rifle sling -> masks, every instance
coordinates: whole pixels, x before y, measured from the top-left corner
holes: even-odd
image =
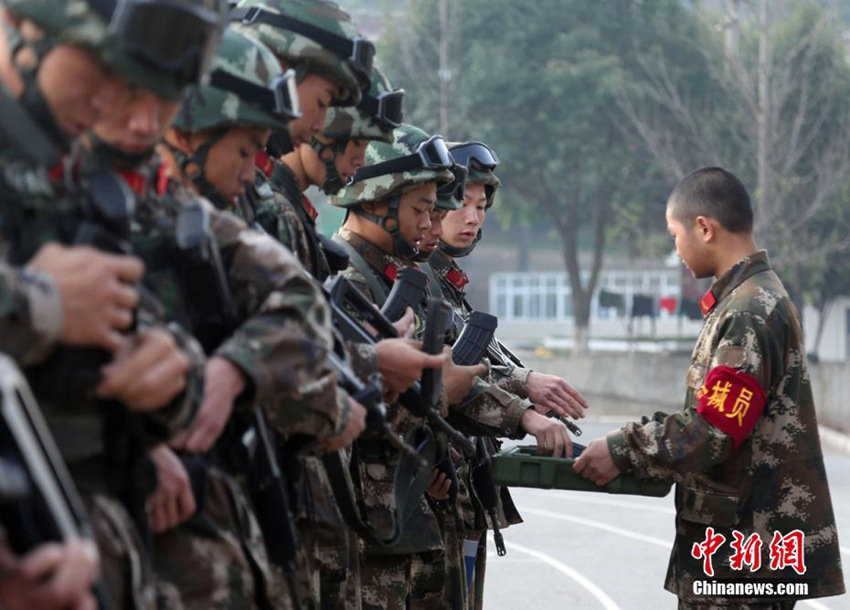
[[[355,499],[350,472],[343,463],[339,452],[325,453],[322,458],[338,507],[345,521],[368,545],[386,547],[394,545],[402,535],[404,524],[418,505],[428,485],[436,457],[436,446],[433,434],[429,434],[419,452],[426,460],[428,466],[422,467],[415,464],[409,459],[402,456],[395,471],[394,488],[395,507],[393,513],[393,530],[388,536],[372,525]]]
[[[373,300],[378,308],[382,307],[389,295],[389,290],[377,276],[372,268],[358,251],[350,244],[338,235],[334,235],[332,239],[343,247],[349,255],[351,264],[363,277],[366,281],[372,294]]]

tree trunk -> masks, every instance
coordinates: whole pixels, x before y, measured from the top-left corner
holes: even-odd
[[[766,222],[766,210],[770,196],[769,190],[770,180],[769,155],[770,115],[770,77],[772,54],[770,46],[770,17],[769,0],[760,0],[759,9],[759,30],[758,78],[757,141],[757,190],[755,215],[758,223]]]
[[[440,129],[439,133],[447,135],[450,131],[450,83],[452,76],[450,60],[450,5],[451,0],[440,0],[439,5],[440,35],[439,42],[439,113]]]

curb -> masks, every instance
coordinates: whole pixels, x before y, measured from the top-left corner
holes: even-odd
[[[850,435],[839,432],[833,429],[822,426],[819,426],[819,433],[823,445],[844,453],[850,454]]]

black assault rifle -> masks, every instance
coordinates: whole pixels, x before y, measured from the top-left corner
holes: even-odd
[[[19,555],[27,554],[40,544],[93,538],[91,527],[83,504],[26,381],[11,359],[0,354],[0,455],[0,520],[11,548]],[[104,610],[113,606],[103,583],[99,579],[93,588],[100,608]]]

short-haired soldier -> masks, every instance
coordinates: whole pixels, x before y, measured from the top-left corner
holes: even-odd
[[[672,414],[656,413],[591,443],[573,469],[601,486],[622,472],[641,477],[667,478],[676,482],[676,533],[665,588],[678,596],[680,609],[742,603],[749,608],[791,608],[797,599],[840,595],[844,589],[836,525],[827,482],[798,313],[764,252],[757,247],[753,232],[753,213],[745,186],[725,168],[705,167],[691,173],[677,184],[667,202],[666,219],[679,256],[697,278],[716,278],[699,304],[706,321],[695,346],[687,376],[687,393],[683,409]],[[730,598],[695,596],[694,582],[707,581],[768,579],[772,583],[806,583],[808,592],[794,597]],[[741,563],[732,561],[735,550],[748,540],[754,552]],[[717,548],[707,575],[706,553],[709,536]],[[789,556],[798,558],[791,567],[784,565]]]

